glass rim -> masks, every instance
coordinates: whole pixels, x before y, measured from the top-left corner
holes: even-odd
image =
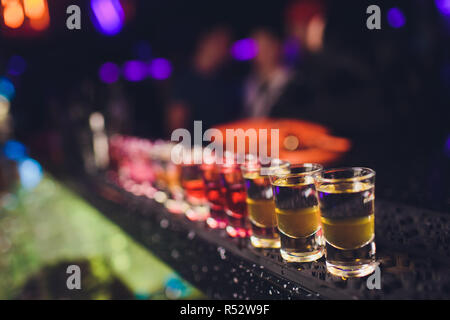
[[[274,159],[270,159],[270,163],[262,163],[258,162],[248,161],[245,163],[240,165],[240,170],[241,168],[242,173],[248,173],[265,171],[265,173],[261,175],[269,176],[272,170],[283,169],[291,166],[290,162],[280,159],[276,158]]]
[[[303,163],[299,164],[292,164],[290,165],[290,169],[303,168],[315,168],[312,170],[303,172],[293,173],[292,172],[286,173],[280,173],[274,172],[276,173],[269,175],[272,177],[276,178],[281,177],[279,178],[290,177],[301,177],[313,175],[319,173],[324,169],[323,165],[316,163]]]
[[[324,170],[317,178],[318,182],[332,183],[335,182],[357,182],[375,177],[376,173],[373,169],[365,167],[343,167],[339,168],[333,168]],[[354,172],[355,170],[359,170],[362,172],[367,172],[364,175],[345,178],[326,178],[322,176],[328,173],[350,171]]]

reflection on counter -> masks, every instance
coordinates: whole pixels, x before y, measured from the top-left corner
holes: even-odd
[[[0,299],[18,298],[23,299],[177,299],[203,298],[202,294],[183,280],[167,266],[138,244],[101,214],[49,176],[45,174],[42,180],[32,191],[19,186],[14,192],[2,192],[0,199],[0,275]],[[66,272],[68,265],[80,265],[81,273],[81,290],[67,290],[66,281],[69,276]]]

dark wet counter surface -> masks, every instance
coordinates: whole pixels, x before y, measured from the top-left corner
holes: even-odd
[[[143,196],[136,196],[122,190],[102,176],[65,179],[66,183],[134,238],[174,269],[183,277],[205,293],[209,297],[215,299],[418,299],[450,299],[450,218],[448,214],[376,199],[376,233],[377,259],[380,263],[380,289],[376,288],[377,283],[375,277],[342,279],[327,273],[324,258],[312,263],[293,264],[284,262],[277,250],[264,250],[252,248],[248,239],[231,239],[224,231],[207,229],[204,223],[191,222],[183,216],[169,213],[163,205]]]

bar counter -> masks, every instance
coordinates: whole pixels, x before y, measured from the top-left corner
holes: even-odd
[[[154,254],[169,265],[188,281],[213,299],[436,299],[450,299],[450,221],[447,214],[376,199],[376,233],[377,259],[380,263],[381,289],[367,287],[368,277],[344,279],[327,274],[324,258],[312,263],[297,264],[284,262],[277,250],[262,250],[253,248],[248,239],[230,239],[223,230],[208,230],[204,223],[190,222],[184,215],[170,214],[162,204],[143,196],[136,196],[121,189],[106,179],[104,174],[92,176],[65,177],[60,179]]]

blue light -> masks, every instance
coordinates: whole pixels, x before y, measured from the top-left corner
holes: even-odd
[[[449,134],[445,143],[444,151],[447,156],[450,157],[450,136]]]
[[[3,153],[6,158],[16,161],[19,161],[25,158],[26,158],[27,154],[26,147],[21,143],[17,141],[13,140],[8,140],[5,144],[3,148]]]
[[[177,275],[173,275],[166,281],[165,286],[165,292],[168,298],[171,299],[179,299],[188,296],[190,292],[190,290]]]
[[[450,16],[450,0],[435,0],[435,2],[436,6],[441,14],[446,16]]]
[[[112,36],[118,34],[121,30],[123,26],[124,22],[124,14],[122,6],[119,0],[91,0],[91,8],[93,13],[94,19],[94,24],[98,30],[102,33],[106,35]]]
[[[24,188],[29,190],[35,188],[39,184],[43,177],[43,170],[40,164],[36,160],[29,158],[20,162],[18,166],[19,175],[21,183]]]
[[[406,20],[405,16],[401,10],[399,8],[395,7],[390,9],[389,10],[387,14],[388,23],[394,28],[399,28],[404,26],[406,22]]]
[[[11,100],[14,96],[15,92],[15,88],[13,84],[8,78],[4,77],[0,77],[0,94],[9,100]]]
[[[25,72],[26,68],[26,61],[20,56],[15,55],[11,57],[8,63],[7,70],[8,74],[15,76],[19,76],[23,74]]]

